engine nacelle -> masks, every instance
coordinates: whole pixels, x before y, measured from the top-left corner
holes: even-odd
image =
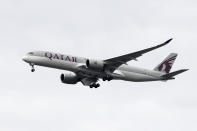
[[[70,84],[77,84],[75,83],[79,82],[79,78],[78,77],[75,73],[71,72],[69,73],[61,74],[60,78],[63,83]]]
[[[103,70],[104,70],[105,66],[105,65],[103,61],[89,60],[90,59],[86,60],[86,65],[88,68],[100,70],[100,71]]]

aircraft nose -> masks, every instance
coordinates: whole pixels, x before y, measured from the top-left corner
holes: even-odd
[[[28,61],[28,60],[27,56],[25,56],[21,59],[26,62]]]

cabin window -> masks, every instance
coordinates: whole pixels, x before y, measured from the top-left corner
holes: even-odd
[[[33,52],[29,52],[28,55],[33,55]]]

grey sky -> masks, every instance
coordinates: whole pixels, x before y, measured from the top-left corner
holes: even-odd
[[[70,1],[60,0],[35,0],[31,1],[27,0],[1,0],[0,5],[0,57],[1,61],[0,68],[1,77],[0,90],[0,130],[5,131],[51,131],[55,130],[64,131],[121,131],[129,131],[133,130],[138,131],[183,131],[187,130],[192,131],[197,131],[197,106],[196,71],[197,64],[196,59],[197,25],[197,1],[191,0],[158,0],[138,0],[140,1],[126,0],[74,0]],[[152,69],[171,52],[175,52],[180,53],[175,63],[172,70],[177,70],[183,68],[189,68],[189,71],[179,76],[174,81],[162,82],[139,83],[119,81],[113,81],[109,83],[100,81],[102,86],[98,89],[90,89],[79,84],[75,85],[67,85],[61,83],[59,77],[65,71],[40,67],[36,67],[36,72],[31,74],[29,65],[20,60],[27,52],[37,50],[45,50],[93,58],[105,59],[131,52],[158,44],[172,37],[175,38],[169,45],[142,56],[138,62],[133,61],[128,64]]]

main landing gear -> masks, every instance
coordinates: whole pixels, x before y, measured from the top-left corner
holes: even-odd
[[[100,84],[93,83],[95,84],[90,85],[90,88],[94,88],[92,87],[96,88],[100,87]]]
[[[103,76],[103,81],[107,81],[105,80],[110,81],[112,80],[112,77],[108,76],[104,77]]]
[[[35,71],[34,64],[32,63],[30,63],[31,68],[32,66],[31,72],[34,72]]]

